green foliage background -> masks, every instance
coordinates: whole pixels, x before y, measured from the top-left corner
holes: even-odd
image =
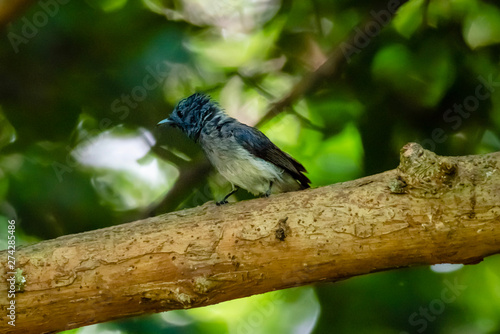
[[[5,29],[0,48],[0,236],[7,232],[7,219],[16,219],[18,245],[121,223],[147,215],[174,186],[184,169],[203,163],[199,148],[174,129],[157,130],[156,123],[168,115],[178,100],[196,91],[207,91],[233,116],[248,124],[256,124],[272,103],[287,95],[303,77],[316,70],[335,48],[342,48],[346,61],[341,64],[339,77],[324,77],[306,95],[295,99],[293,105],[260,127],[275,143],[304,164],[315,187],[356,178],[397,167],[400,147],[413,140],[442,155],[466,155],[500,150],[500,8],[497,2],[473,0],[412,0],[401,7],[393,21],[385,25],[386,14],[397,1],[262,1],[142,0],[71,1],[63,4],[55,1],[39,1]],[[369,275],[340,282],[271,293],[204,308],[128,319],[70,331],[77,333],[287,333],[500,333],[500,257],[494,256],[475,266],[419,267]],[[193,186],[175,193],[168,210],[191,207],[223,195],[230,187],[214,172],[198,174]],[[361,22],[372,21],[371,30],[359,30]],[[353,45],[344,43],[352,32],[356,34]],[[0,248],[6,248],[6,238],[0,239]],[[238,199],[251,198],[243,193]]]

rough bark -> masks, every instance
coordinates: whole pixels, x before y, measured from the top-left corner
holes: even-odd
[[[17,263],[26,280],[24,291],[16,294],[17,316],[16,327],[9,326],[5,320],[0,323],[0,333],[32,333],[53,332],[140,314],[208,305],[264,292],[323,281],[334,281],[372,272],[413,265],[444,263],[476,263],[486,256],[500,252],[500,153],[461,157],[440,157],[416,144],[408,144],[401,151],[401,163],[397,169],[356,180],[324,187],[241,202],[218,207],[211,203],[198,207],[121,225],[41,242],[18,250]],[[2,285],[6,280],[6,251],[0,253],[2,264],[0,270]],[[2,313],[6,314],[6,294],[4,288],[0,295]]]

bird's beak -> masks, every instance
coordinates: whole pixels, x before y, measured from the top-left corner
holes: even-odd
[[[171,125],[169,126],[176,124],[173,121],[168,118],[167,118],[163,120],[158,123],[157,126],[164,125]]]

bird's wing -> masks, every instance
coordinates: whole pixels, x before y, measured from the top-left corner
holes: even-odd
[[[301,184],[303,188],[309,188],[310,180],[302,173],[307,171],[304,166],[288,154],[284,152],[273,143],[259,130],[241,123],[241,126],[236,127],[231,131],[236,141],[251,153],[257,157],[267,161],[285,170]]]

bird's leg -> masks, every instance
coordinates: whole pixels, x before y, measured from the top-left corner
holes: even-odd
[[[239,189],[239,187],[238,186],[234,186],[231,192],[224,197],[224,199],[218,202],[216,202],[216,205],[219,206],[224,204],[228,204],[227,199],[228,198],[233,194],[236,193]]]
[[[265,197],[269,197],[271,195],[271,191],[273,183],[273,181],[270,181],[270,184],[268,189],[264,195]]]

